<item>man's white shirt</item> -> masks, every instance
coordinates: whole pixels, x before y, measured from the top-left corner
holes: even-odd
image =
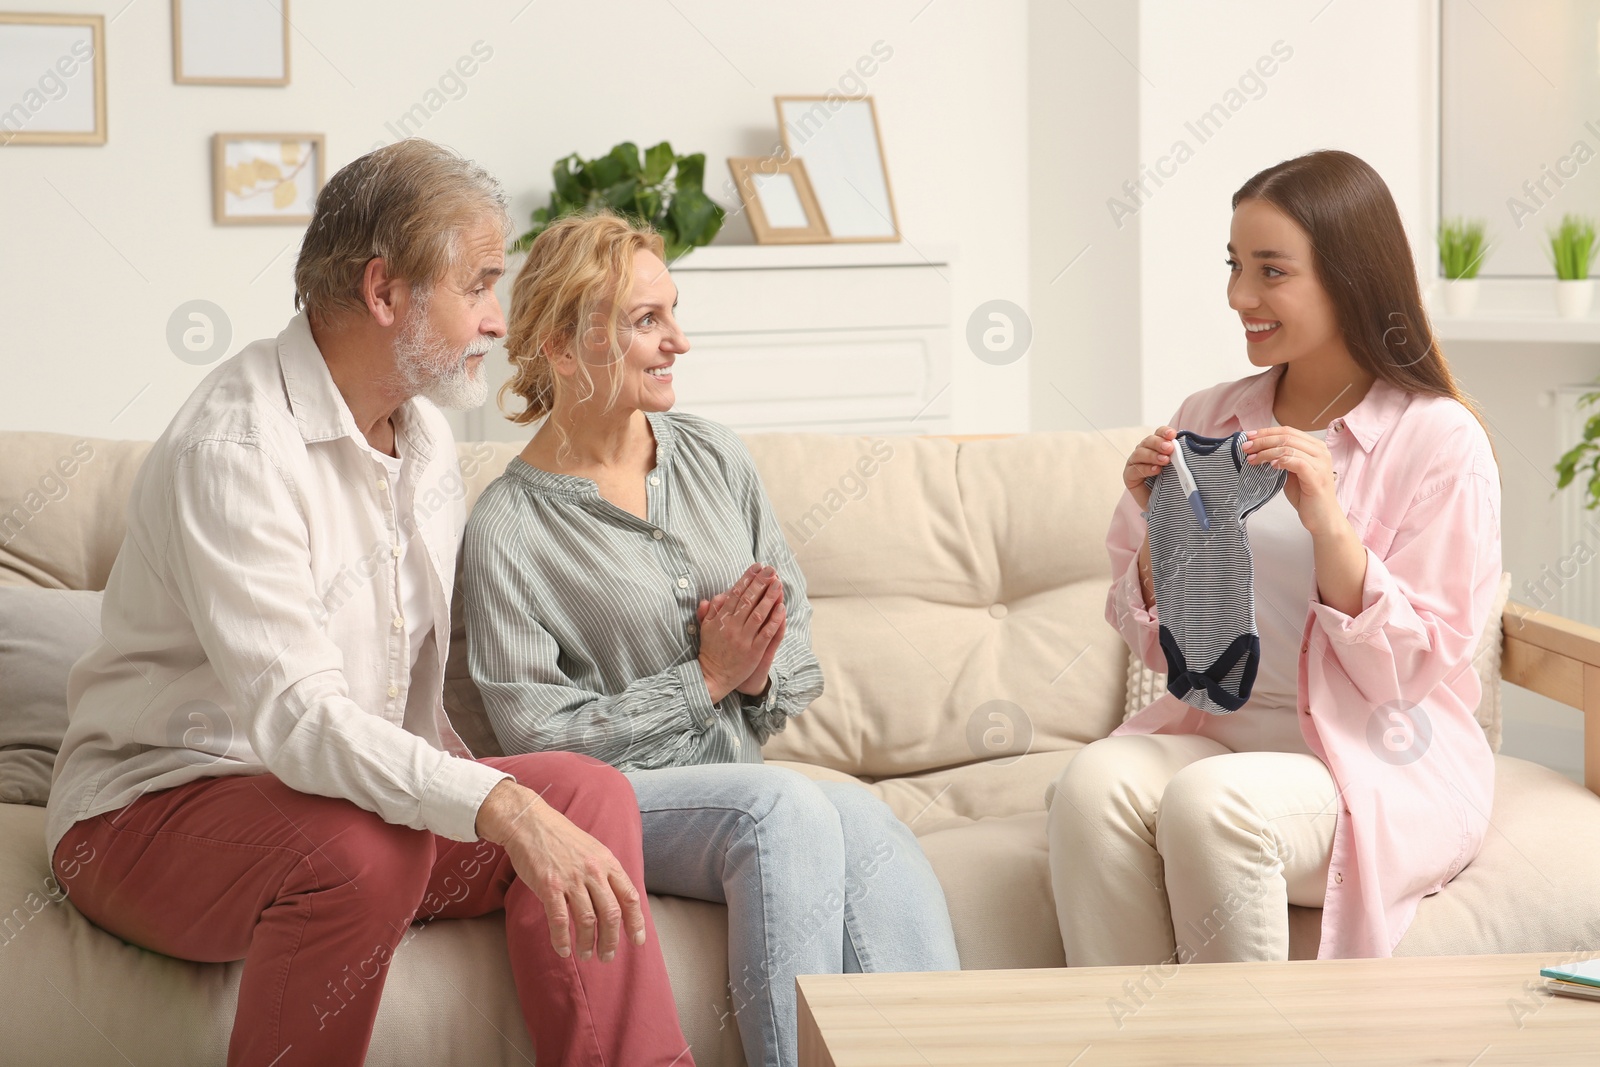
[[[395,413],[397,448],[404,460],[398,480],[366,442],[335,385],[302,313],[278,337],[250,345],[207,376],[153,447],[136,477],[127,511],[127,532],[106,587],[99,642],[73,667],[68,686],[69,724],[55,767],[45,836],[51,851],[73,822],[122,807],[144,794],[210,775],[271,773],[302,792],[344,798],[388,821],[463,841],[474,840],[477,810],[490,789],[508,774],[474,761],[443,712],[442,687],[455,556],[465,516],[465,488],[448,422],[428,401],[413,398]],[[423,579],[426,592],[406,597],[404,577]],[[415,657],[411,637],[424,635]]]

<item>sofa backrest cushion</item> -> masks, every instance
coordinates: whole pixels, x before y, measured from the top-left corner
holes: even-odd
[[[97,592],[23,587],[0,588],[0,803],[46,804],[53,768],[66,726],[66,693],[68,673],[76,660],[93,645],[99,634],[101,594]]]

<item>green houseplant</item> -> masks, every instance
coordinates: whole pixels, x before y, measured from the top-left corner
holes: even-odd
[[[609,209],[622,216],[644,221],[661,233],[669,263],[691,249],[709,243],[721,227],[725,213],[703,190],[705,159],[703,152],[680,157],[666,141],[642,151],[632,142],[619,143],[605,155],[588,161],[575,153],[557,161],[552,170],[554,186],[549,205],[532,212],[532,227],[510,246],[510,253],[525,251],[540,233],[557,219],[570,214]]]
[[[1444,275],[1443,294],[1447,313],[1453,316],[1469,315],[1476,304],[1478,292],[1477,275],[1486,251],[1484,222],[1474,219],[1456,218],[1441,220],[1437,233],[1441,269]]]
[[[1557,275],[1556,298],[1558,309],[1563,317],[1580,318],[1587,315],[1593,298],[1593,282],[1588,272],[1600,247],[1596,245],[1596,231],[1593,219],[1567,214],[1556,229],[1549,231],[1549,254]]]
[[[1583,472],[1587,478],[1584,491],[1585,507],[1592,510],[1600,506],[1600,413],[1590,416],[1585,422],[1582,439],[1562,455],[1555,466],[1558,477],[1557,490],[1566,488]],[[1600,398],[1600,391],[1591,391],[1581,395],[1576,403],[1579,408],[1591,406]]]

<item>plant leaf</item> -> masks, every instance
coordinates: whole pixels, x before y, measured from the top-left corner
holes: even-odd
[[[664,141],[646,150],[642,178],[643,183],[647,185],[657,185],[664,180],[676,161],[676,157],[668,142]]]

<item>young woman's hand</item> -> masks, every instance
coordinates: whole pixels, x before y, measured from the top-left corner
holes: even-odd
[[[1297,511],[1304,527],[1314,536],[1347,523],[1336,497],[1336,478],[1329,449],[1323,441],[1299,429],[1281,426],[1248,431],[1244,449],[1251,464],[1266,463],[1289,472],[1284,488],[1285,495]]]
[[[1171,426],[1158,427],[1155,433],[1143,439],[1130,455],[1123,472],[1125,485],[1142,510],[1148,510],[1151,491],[1144,483],[1145,479],[1159,474],[1171,462],[1170,457],[1175,447],[1174,439],[1178,431]]]
[[[782,583],[773,567],[754,564],[726,594],[720,594],[709,603],[703,601],[697,610],[700,638],[699,664],[712,702],[719,701],[729,693],[749,683],[763,663],[785,623],[786,613],[782,606]]]

